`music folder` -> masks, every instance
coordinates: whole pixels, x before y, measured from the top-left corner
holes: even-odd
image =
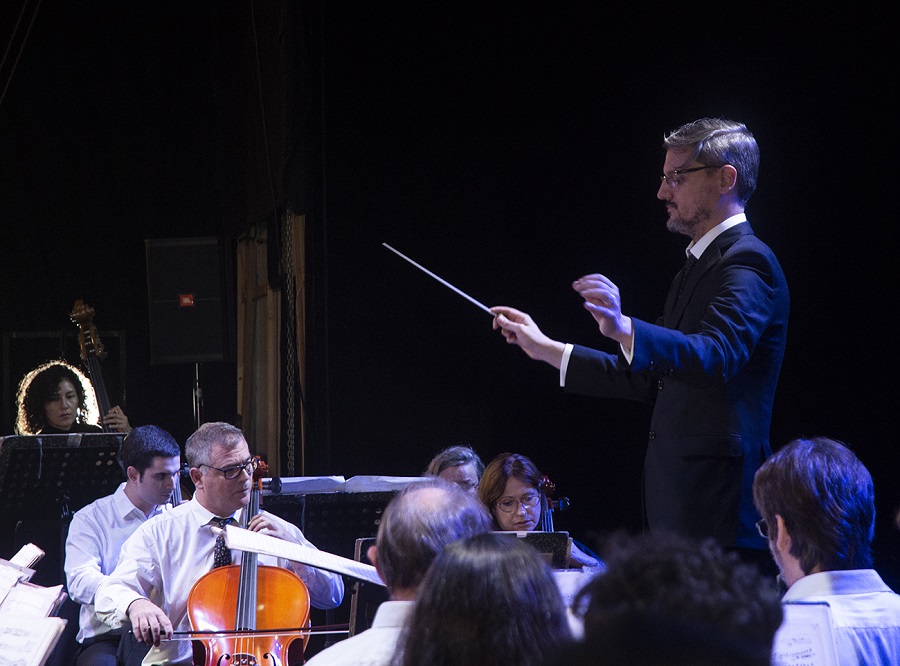
[[[227,546],[232,549],[253,552],[286,559],[383,586],[385,585],[378,574],[374,566],[370,565],[271,536],[230,525],[225,528]]]
[[[534,531],[528,532],[506,531],[499,533],[506,534],[520,538],[534,547],[542,554],[553,569],[567,569],[571,551],[572,540],[568,533],[563,531],[554,532]]]

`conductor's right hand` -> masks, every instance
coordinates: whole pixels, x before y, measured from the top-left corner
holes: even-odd
[[[172,635],[173,627],[169,619],[161,609],[147,599],[138,599],[130,604],[127,614],[131,622],[134,635],[138,641],[147,645],[159,646],[162,638],[170,639]]]
[[[565,345],[546,336],[528,314],[507,306],[496,306],[489,309],[495,316],[493,322],[493,328],[501,331],[507,343],[517,345],[532,359],[543,361],[557,368],[561,365]]]

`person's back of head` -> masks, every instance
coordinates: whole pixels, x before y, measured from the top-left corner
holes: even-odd
[[[712,632],[690,620],[684,620],[669,614],[663,615],[648,613],[622,618],[593,632],[590,637],[568,643],[544,662],[541,666],[719,666],[725,664],[729,666],[769,666],[771,657],[756,650],[748,650],[745,641],[723,632]]]
[[[434,477],[407,486],[391,499],[384,511],[376,538],[375,549],[376,566],[391,593],[415,591],[437,555],[450,543],[458,539],[492,530],[491,519],[486,509],[477,498],[450,482]]]
[[[775,537],[779,515],[791,537],[790,554],[797,558],[805,575],[816,569],[827,571],[872,568],[871,543],[874,535],[875,521],[874,482],[866,467],[848,447],[839,441],[824,437],[794,439],[770,456],[756,473],[753,486],[754,501],[767,527],[770,539]]]
[[[780,597],[773,581],[766,579],[757,568],[742,562],[737,554],[726,552],[711,539],[699,541],[672,534],[649,534],[633,537],[620,533],[612,536],[604,551],[605,572],[597,575],[576,595],[573,604],[574,611],[583,617],[586,648],[609,643],[609,655],[617,654],[622,663],[704,663],[768,664],[776,631],[782,620]]]
[[[125,468],[133,467],[141,474],[153,464],[154,458],[159,457],[167,458],[180,457],[180,447],[172,435],[165,430],[153,425],[145,425],[134,428],[125,438],[122,447],[122,461]]]
[[[398,645],[399,662],[405,666],[455,665],[490,666],[506,663],[524,666],[539,664],[572,637],[561,593],[548,564],[532,546],[510,535],[490,532],[458,540],[448,545],[437,558],[420,586],[415,605]]]

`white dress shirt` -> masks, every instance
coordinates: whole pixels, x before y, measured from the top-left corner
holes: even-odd
[[[65,569],[67,593],[74,602],[81,604],[79,615],[79,629],[76,639],[79,643],[98,635],[110,632],[112,628],[98,619],[94,611],[95,592],[100,584],[116,567],[123,543],[148,517],[134,505],[124,492],[124,481],[113,494],[101,498],[77,511],[72,517],[65,546]],[[148,516],[153,517],[162,511],[158,508]]]
[[[189,631],[191,627],[187,609],[188,596],[193,586],[201,576],[211,570],[216,536],[209,522],[216,516],[201,506],[195,498],[142,525],[124,543],[117,567],[97,590],[95,604],[98,617],[114,627],[130,624],[126,614],[130,604],[140,598],[149,599],[166,613],[175,631]],[[258,555],[259,564],[289,568],[297,573],[307,586],[311,604],[318,608],[334,608],[342,602],[344,591],[343,579],[339,575],[265,555]],[[183,640],[169,643],[173,661],[188,661],[191,657],[191,642]],[[272,514],[267,515],[280,523],[304,546],[315,548],[296,526]],[[233,550],[232,557],[235,562],[241,553]],[[293,626],[287,617],[285,626]]]
[[[398,640],[404,625],[413,608],[414,601],[385,601],[378,606],[371,627],[351,637],[335,643],[312,657],[306,662],[307,666],[387,666],[392,663]]]
[[[808,575],[793,583],[782,598],[782,603],[803,602],[827,602],[831,610],[838,662],[842,666],[894,664],[900,664],[900,597],[887,586],[875,570],[828,571]]]

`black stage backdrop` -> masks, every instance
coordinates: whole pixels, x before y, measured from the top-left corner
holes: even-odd
[[[792,312],[787,353],[777,395],[772,440],[776,447],[794,436],[824,434],[849,442],[874,475],[880,511],[875,549],[885,578],[898,587],[898,455],[891,435],[895,278],[887,237],[896,119],[885,17],[858,8],[815,14],[737,4],[714,18],[688,15],[679,4],[662,11],[608,10],[593,2],[367,3],[341,2],[279,3],[301,15],[309,103],[313,109],[308,208],[312,230],[311,376],[303,394],[311,413],[312,474],[418,475],[436,450],[462,440],[474,446],[485,460],[508,449],[529,455],[572,503],[556,524],[587,543],[613,530],[639,527],[641,471],[649,408],[562,395],[554,369],[530,361],[491,330],[490,316],[381,246],[388,243],[487,305],[506,304],[527,310],[551,337],[607,348],[569,284],[582,273],[602,271],[619,285],[627,314],[654,320],[686,241],[665,231],[664,207],[656,200],[663,134],[704,114],[746,121],[762,147],[761,177],[747,213],[756,231],[779,255],[791,286]],[[60,332],[76,297],[95,305],[100,328],[127,334],[127,408],[133,424],[157,422],[183,441],[192,429],[191,364],[150,365],[144,239],[239,235],[253,220],[220,173],[245,169],[243,155],[268,149],[258,135],[239,140],[227,131],[253,105],[233,103],[234,96],[254,97],[257,87],[253,48],[229,49],[228,34],[250,30],[254,17],[248,2],[76,3],[45,0],[20,59],[15,45],[4,61],[0,125],[2,332]],[[206,417],[234,418],[233,362],[203,364]],[[20,7],[3,7],[3,39],[12,36]],[[299,37],[291,32],[260,37],[282,49]]]

